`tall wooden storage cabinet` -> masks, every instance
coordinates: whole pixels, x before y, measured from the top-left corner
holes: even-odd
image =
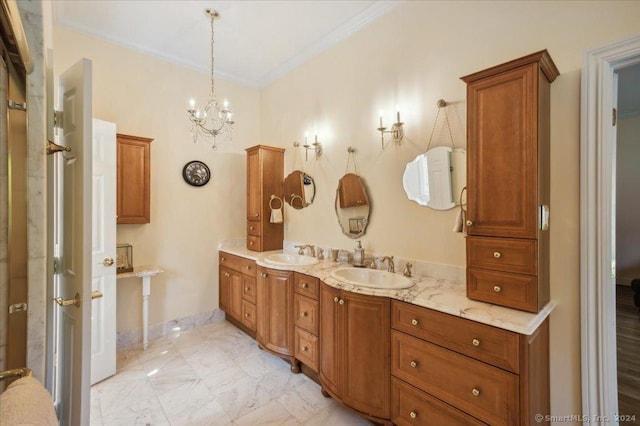
[[[117,134],[117,224],[141,224],[150,222],[150,146],[152,139],[121,134]]]
[[[271,212],[270,201],[271,194],[276,196],[280,199],[273,200],[273,208],[283,208],[282,191],[284,176],[284,149],[280,148],[259,145],[247,149],[247,249],[255,251],[264,251],[282,249],[283,245],[284,232],[283,223],[270,223]]]
[[[550,182],[549,176],[550,138],[550,84],[560,74],[548,53],[544,50],[461,78],[467,83],[468,212],[467,217],[467,296],[472,299],[537,313],[549,300],[549,244],[548,217]]]

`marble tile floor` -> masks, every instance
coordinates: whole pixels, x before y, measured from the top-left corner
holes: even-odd
[[[134,348],[117,351],[117,374],[91,387],[91,426],[153,425],[330,425],[334,426],[365,425],[371,424],[331,399],[321,395],[320,386],[304,375],[291,373],[287,362],[258,348],[254,340],[225,320],[160,338],[150,342],[148,349]]]

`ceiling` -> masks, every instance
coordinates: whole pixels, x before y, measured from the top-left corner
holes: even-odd
[[[221,19],[215,21],[215,75],[251,87],[265,86],[329,47],[337,43],[392,10],[402,0],[380,1],[350,0],[316,1],[189,1],[121,0],[101,1],[79,0],[59,0],[53,3],[54,24],[110,41],[162,59],[210,73],[210,21],[204,10],[212,7],[220,13]]]

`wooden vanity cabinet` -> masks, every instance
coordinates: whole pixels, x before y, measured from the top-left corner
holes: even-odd
[[[463,77],[467,87],[467,296],[472,299],[537,313],[549,300],[549,237],[547,217],[550,188],[549,168],[550,156],[550,85],[560,73],[546,50]],[[480,278],[480,271],[494,270],[500,282]],[[517,289],[509,289],[513,276],[503,274],[520,274],[516,284]]]
[[[271,223],[270,197],[275,194],[279,199],[273,200],[273,208],[283,208],[283,198],[284,162],[284,149],[261,145],[247,148],[247,249],[254,251],[265,251],[283,249],[284,229],[283,223]]]
[[[535,420],[535,414],[549,415],[550,406],[549,391],[549,337],[547,320],[531,335],[522,335],[406,303],[393,300],[391,311],[391,373],[393,377],[392,405],[394,409],[392,421],[397,424],[429,424],[426,419],[433,419],[444,416],[451,418],[449,424],[527,425],[541,423]]]
[[[150,145],[153,139],[127,135],[117,133],[117,194],[116,207],[118,224],[141,224],[150,222]]]
[[[320,345],[319,379],[325,393],[373,420],[386,421],[390,418],[390,342],[389,338],[390,322],[390,303],[389,298],[364,295],[339,290],[322,283],[320,287]]]
[[[257,332],[256,339],[261,347],[291,362],[291,371],[297,374],[300,370],[294,355],[294,323],[293,308],[294,286],[294,272],[258,267],[257,282]]]
[[[219,256],[219,301],[220,307],[225,313],[228,320],[236,325],[241,324],[243,329],[253,336],[255,336],[257,315],[256,314],[256,266],[254,261],[226,253],[220,251]]]

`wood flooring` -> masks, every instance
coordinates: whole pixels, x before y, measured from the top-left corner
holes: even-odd
[[[633,292],[630,287],[617,285],[616,289],[617,325],[617,361],[618,383],[618,400],[620,415],[631,415],[631,419],[621,418],[620,425],[640,425],[640,311],[633,305]],[[635,414],[635,421],[631,420]]]

